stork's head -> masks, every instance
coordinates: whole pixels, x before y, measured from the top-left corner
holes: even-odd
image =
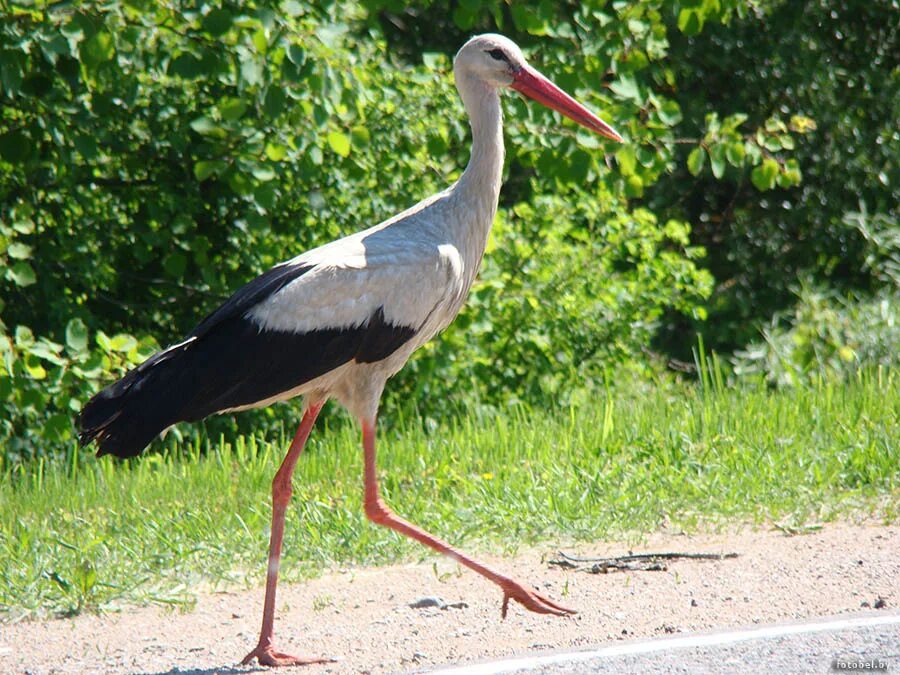
[[[454,60],[454,67],[457,72],[468,72],[480,80],[496,87],[508,87],[513,84],[516,73],[527,65],[524,57],[518,46],[506,37],[496,34],[484,34],[472,38],[460,49]]]
[[[528,64],[518,46],[506,37],[496,34],[483,34],[472,38],[460,49],[454,60],[454,70],[457,74],[467,75],[495,88],[508,87],[516,90],[528,97],[563,114],[579,124],[606,137],[619,142],[624,140],[614,129]]]

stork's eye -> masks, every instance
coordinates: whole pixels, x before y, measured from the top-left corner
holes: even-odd
[[[507,56],[503,50],[499,48],[496,48],[491,50],[486,50],[489,55],[495,60],[509,62],[509,60]]]

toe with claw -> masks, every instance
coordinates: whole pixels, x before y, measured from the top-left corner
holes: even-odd
[[[520,583],[511,580],[501,584],[504,594],[501,612],[502,619],[506,617],[510,598],[514,600],[532,612],[562,616],[578,614],[576,611],[560,605],[532,590],[527,589]]]
[[[247,665],[255,658],[260,665],[276,667],[285,666],[299,666],[334,662],[336,659],[325,657],[316,657],[296,656],[276,651],[270,646],[259,645],[254,649],[241,661],[241,665]]]

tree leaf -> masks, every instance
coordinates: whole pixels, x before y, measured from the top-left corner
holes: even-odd
[[[37,279],[35,272],[29,263],[21,261],[16,263],[7,270],[7,276],[17,285],[21,287],[27,287],[36,283]]]
[[[620,97],[631,100],[637,103],[643,103],[643,98],[640,89],[635,78],[626,74],[624,74],[610,84],[610,89]]]
[[[352,145],[358,147],[367,146],[371,139],[371,135],[367,127],[361,126],[352,127],[351,133]]]
[[[108,335],[105,334],[102,330],[98,330],[95,336],[95,340],[98,346],[102,350],[106,352],[111,351],[111,341]]]
[[[710,152],[710,159],[712,172],[715,178],[719,179],[723,177],[726,165],[726,147],[722,144],[716,144]]]
[[[801,115],[793,115],[790,119],[789,128],[793,131],[803,134],[816,130],[817,126],[815,121],[808,117]]]
[[[256,203],[263,208],[269,210],[274,209],[277,203],[278,194],[274,183],[264,183],[256,188],[254,191],[253,196]]]
[[[227,168],[227,162],[220,160],[200,160],[194,164],[194,174],[198,181],[203,181],[214,175],[218,175]]]
[[[444,55],[439,52],[423,52],[422,57],[423,63],[428,70],[439,70],[445,59]]]
[[[630,175],[626,182],[625,193],[627,197],[638,198],[643,196],[644,186],[641,177],[637,175]]]
[[[20,325],[15,328],[14,335],[15,345],[20,348],[25,348],[34,343],[34,336],[33,332],[29,327]]]
[[[682,119],[682,113],[679,104],[673,100],[666,100],[659,109],[657,114],[662,122],[669,126],[673,126],[679,123]]]
[[[0,158],[12,164],[24,163],[31,156],[31,142],[29,137],[21,130],[14,130],[0,135]]]
[[[288,0],[283,2],[281,6],[284,13],[291,17],[296,17],[302,15],[306,11],[304,5],[294,0]]]
[[[206,116],[202,116],[190,122],[190,127],[199,134],[209,136],[213,136],[221,138],[225,138],[227,135],[225,131],[210,118]]]
[[[770,158],[766,158],[763,163],[753,169],[751,173],[751,181],[758,190],[763,191],[770,190],[775,186],[775,182],[779,172],[778,162]]]
[[[242,61],[240,67],[241,78],[250,86],[258,85],[263,80],[263,65],[258,56],[252,55],[246,55]]]
[[[7,249],[7,253],[10,258],[20,260],[24,260],[30,258],[32,253],[32,247],[20,242],[12,242]]]
[[[690,173],[695,176],[699,175],[703,168],[706,157],[706,151],[702,146],[698,146],[692,150],[687,159],[687,166]]]
[[[350,154],[351,144],[350,138],[345,134],[335,131],[331,131],[327,137],[327,141],[332,150],[337,154],[343,157],[347,157]]]
[[[258,181],[267,182],[273,180],[275,176],[274,170],[270,167],[263,165],[256,164],[251,168],[251,173]]]
[[[263,107],[267,116],[271,118],[276,118],[283,112],[286,100],[286,95],[280,86],[273,85],[268,88],[265,97]]]
[[[170,64],[169,73],[188,79],[195,79],[200,77],[205,74],[202,60],[192,53],[186,52],[176,57]]]
[[[691,36],[697,35],[702,29],[702,20],[698,11],[690,9],[682,9],[679,13],[677,23],[679,30],[686,35]]]
[[[656,151],[647,147],[640,147],[637,151],[637,161],[643,166],[648,168],[654,165],[658,158]]]
[[[306,52],[301,46],[293,44],[288,47],[287,53],[287,57],[289,61],[299,67],[304,66],[306,59]]]
[[[42,380],[46,378],[47,372],[41,363],[39,358],[29,353],[24,359],[24,363],[26,371],[31,378],[37,380]]]
[[[252,39],[254,45],[259,54],[266,54],[268,47],[268,40],[264,29],[259,29],[253,34]]]
[[[626,176],[634,174],[636,166],[636,157],[634,148],[630,145],[625,145],[615,155],[618,162],[621,173]]]
[[[114,336],[110,341],[110,348],[115,351],[123,353],[127,353],[137,346],[137,341],[132,335],[122,333]]]
[[[231,12],[226,9],[220,8],[215,8],[202,20],[202,29],[213,37],[218,37],[224,34],[231,28],[233,19]]]
[[[648,32],[649,25],[645,22],[635,18],[627,20],[627,25],[630,32],[635,36],[639,38],[644,36]]]
[[[26,213],[18,212],[15,214],[12,226],[15,231],[21,234],[32,234],[36,228],[30,215],[32,210],[28,209]]]
[[[65,359],[59,355],[62,350],[62,346],[50,341],[45,338],[42,338],[29,348],[29,353],[34,355],[55,365],[64,365]]]
[[[14,51],[3,49],[0,53],[0,84],[5,91],[10,94],[18,93],[23,81],[26,65],[25,55]]]
[[[88,340],[88,328],[80,318],[73,318],[67,323],[65,333],[66,343],[71,350],[75,352],[81,352],[87,350]]]
[[[268,143],[265,147],[265,154],[270,160],[277,161],[283,160],[287,154],[287,148],[282,145],[274,143]]]
[[[741,141],[733,141],[726,146],[726,157],[729,163],[733,166],[740,168],[743,164],[745,153],[744,143]]]
[[[81,44],[80,52],[84,65],[92,70],[101,64],[112,59],[115,53],[113,40],[111,35],[107,32],[103,31],[99,31]]]
[[[237,97],[225,97],[219,101],[218,106],[219,111],[223,119],[227,121],[235,121],[241,118],[248,108],[247,102],[242,99]]]
[[[227,180],[229,185],[233,191],[241,195],[250,194],[254,186],[250,178],[241,171],[236,169],[229,172],[227,176]]]
[[[168,274],[174,277],[181,277],[184,273],[186,269],[188,260],[184,252],[177,250],[167,255],[163,258],[162,265]]]
[[[802,174],[798,160],[791,158],[785,164],[785,174],[790,185],[799,185],[802,180]]]

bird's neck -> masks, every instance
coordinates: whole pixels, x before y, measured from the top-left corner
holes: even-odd
[[[499,195],[504,157],[504,148],[502,128],[502,114],[499,93],[495,87],[486,84],[466,74],[457,77],[457,86],[469,116],[473,139],[470,160],[457,185],[457,191],[464,193],[473,200],[486,200],[492,203],[491,216],[493,216]]]
[[[501,184],[504,153],[500,97],[498,90],[464,73],[456,76],[456,84],[469,116],[472,132],[472,148],[469,163],[453,189],[455,200],[466,214],[465,218],[457,220],[458,225],[466,229],[458,235],[465,243],[465,254],[473,278],[482,257],[497,208]]]

